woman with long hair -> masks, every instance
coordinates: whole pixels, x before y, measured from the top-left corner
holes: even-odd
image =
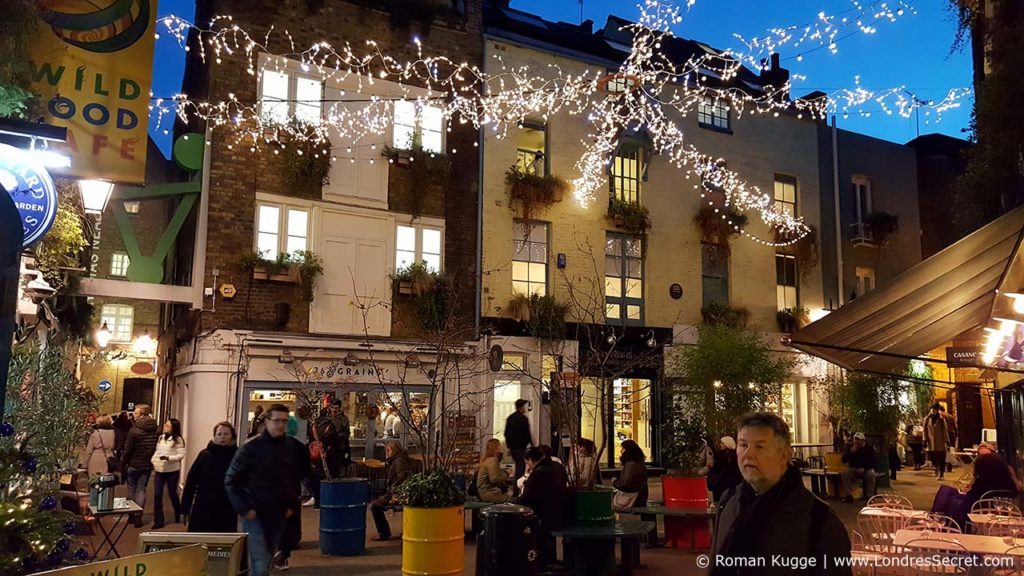
[[[119,470],[111,470],[109,464],[111,458],[117,461],[116,448],[116,436],[111,415],[101,415],[96,420],[95,430],[91,434],[82,456],[82,463],[88,473],[89,479],[97,475],[118,472]]]
[[[238,527],[238,516],[228,498],[224,483],[226,472],[237,450],[237,436],[234,426],[225,420],[215,425],[213,432],[213,438],[208,444],[207,448],[200,452],[189,470],[182,498],[183,511],[188,517],[187,528],[188,532],[236,532]]]
[[[163,493],[166,486],[175,515],[175,523],[181,523],[181,506],[178,493],[178,485],[180,477],[181,462],[185,455],[185,443],[181,435],[181,425],[179,419],[171,418],[166,421],[163,426],[163,433],[159,436],[156,448],[151,460],[154,467],[154,520],[153,529],[158,529],[164,527]]]
[[[613,482],[613,486],[617,491],[615,498],[615,504],[617,508],[623,509],[646,506],[648,498],[647,473],[645,462],[645,456],[642,450],[634,440],[624,440],[621,445],[620,460],[623,466],[622,476]],[[625,505],[628,500],[629,506]]]
[[[481,501],[487,502],[502,503],[508,501],[507,489],[509,485],[509,478],[506,472],[499,467],[499,460],[502,454],[500,441],[493,437],[487,443],[478,468],[476,480],[478,494]]]
[[[601,480],[598,463],[595,456],[596,446],[592,440],[585,438],[578,438],[574,444],[575,453],[569,455],[567,470],[572,484],[576,487],[589,489],[596,484],[601,484]]]

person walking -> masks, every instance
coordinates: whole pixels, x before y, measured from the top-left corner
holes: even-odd
[[[777,414],[763,412],[746,414],[737,421],[737,457],[744,482],[724,493],[715,524],[708,576],[731,576],[750,574],[761,576],[791,576],[795,574],[809,574],[833,576],[852,576],[851,567],[836,562],[837,558],[848,562],[851,555],[851,543],[846,529],[833,510],[805,487],[799,469],[790,464],[791,452],[789,427]],[[815,559],[817,564],[801,571],[773,562],[773,558],[802,559]],[[756,568],[738,568],[736,561],[742,561],[741,567],[755,564]]]
[[[958,436],[958,428],[955,417],[954,417],[946,411],[945,405],[939,403],[940,414],[946,422],[947,434],[947,452],[951,452],[956,449]],[[953,466],[954,458],[952,454],[948,454],[945,461],[946,465],[946,472],[953,472]]]
[[[119,472],[120,466],[115,452],[116,438],[116,432],[113,427],[113,421],[110,415],[100,415],[96,421],[96,428],[90,435],[81,458],[82,467],[86,469],[90,479],[98,475]],[[115,466],[111,466],[113,462]]]
[[[387,541],[393,536],[386,516],[385,511],[396,503],[394,491],[399,485],[406,481],[411,474],[412,467],[411,462],[401,444],[393,440],[385,445],[386,456],[385,493],[377,498],[370,504],[371,512],[378,534],[370,538],[374,541]]]
[[[478,468],[476,478],[477,493],[480,500],[484,502],[503,503],[508,500],[508,490],[510,483],[507,473],[500,468],[498,460],[501,456],[501,445],[498,439],[492,438],[487,443]]]
[[[225,479],[226,473],[237,450],[237,432],[231,423],[224,421],[215,425],[212,438],[207,447],[199,453],[188,472],[182,498],[182,511],[187,517],[187,532],[238,532],[238,517],[228,497],[225,487]]]
[[[874,495],[876,477],[875,468],[878,461],[873,447],[866,443],[865,435],[861,432],[857,432],[853,437],[853,441],[841,457],[841,461],[848,467],[840,474],[842,501],[848,503],[853,501],[851,492],[853,480],[862,480],[862,500],[867,500]]]
[[[185,455],[185,443],[181,435],[181,425],[179,420],[172,418],[163,423],[163,432],[158,438],[156,448],[151,460],[155,474],[154,497],[154,522],[153,529],[159,529],[165,526],[163,504],[163,493],[166,486],[174,512],[175,523],[181,523],[181,505],[178,492],[178,487],[180,476],[181,463]]]
[[[159,433],[157,424],[150,414],[150,406],[146,404],[137,404],[134,410],[134,423],[127,435],[121,461],[125,474],[129,497],[141,508],[145,509],[147,487],[153,468],[151,460],[156,448]],[[142,528],[142,513],[138,513],[134,519],[134,523],[137,528]]]
[[[253,437],[259,435],[260,431],[259,426],[262,421],[262,418],[264,414],[264,407],[261,405],[257,405],[254,411],[252,420],[250,425],[250,429],[247,437]]]
[[[942,407],[938,402],[932,406],[930,415],[924,420],[924,440],[930,460],[934,467],[936,474],[940,480],[944,479],[946,468],[946,454],[949,436],[948,421],[941,413]]]
[[[347,468],[351,463],[351,447],[350,443],[351,429],[351,425],[345,407],[340,399],[334,399],[329,408],[329,412],[331,420],[337,431],[339,441],[338,448],[338,452],[340,456],[340,467]]]
[[[517,485],[518,480],[524,475],[526,469],[525,456],[526,449],[532,445],[532,437],[529,420],[526,414],[529,402],[523,398],[515,401],[515,411],[506,418],[504,433],[505,445],[515,463],[513,485]]]
[[[924,461],[923,449],[924,443],[924,438],[923,436],[924,430],[923,426],[917,425],[910,423],[905,430],[905,439],[907,446],[911,449],[914,471],[920,471]]]
[[[302,523],[301,512],[302,506],[298,506],[292,515],[287,518],[278,551],[274,554],[272,564],[273,568],[284,571],[289,569],[290,553],[299,547],[302,537]],[[311,470],[311,463],[309,451],[307,445],[290,435],[285,439],[293,453],[293,464],[295,468],[292,490],[301,496],[303,482],[309,478]],[[319,485],[317,491],[319,495]]]
[[[243,531],[247,533],[251,576],[268,576],[273,557],[281,541],[287,520],[300,507],[295,455],[292,442],[287,441],[286,430],[290,408],[282,404],[273,404],[266,410],[265,431],[245,444],[237,451],[225,476],[225,487],[233,508],[241,518]]]

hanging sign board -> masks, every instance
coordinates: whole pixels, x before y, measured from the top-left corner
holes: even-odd
[[[40,572],[35,576],[87,576],[106,575],[153,576],[207,576],[207,549],[200,544],[151,553],[129,556],[113,560],[98,562],[51,571]]]
[[[982,352],[982,348],[977,346],[970,346],[952,347],[946,347],[946,357],[948,366],[953,367],[975,367],[981,364],[979,357]]]
[[[46,168],[33,160],[29,154],[22,150],[5,144],[0,144],[0,184],[12,199],[19,213],[24,235],[22,245],[28,247],[43,237],[52,225],[56,217],[58,199],[55,186]]]
[[[149,95],[152,75],[155,27],[156,0],[62,0],[39,3],[39,23],[31,48],[34,66],[31,89],[41,95],[48,123],[67,128],[66,153],[73,159],[66,174],[77,178],[102,179],[128,183],[144,183],[147,140]]]

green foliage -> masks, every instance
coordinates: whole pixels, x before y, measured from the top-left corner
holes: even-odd
[[[747,412],[767,409],[780,398],[782,385],[794,362],[787,356],[774,352],[760,334],[752,330],[718,325],[698,327],[698,340],[695,345],[678,347],[666,359],[667,372],[681,376],[673,385],[673,395],[692,409],[703,411],[708,432],[714,437],[735,433],[733,425],[736,418]]]
[[[530,306],[530,296],[519,292],[515,292],[512,297],[506,310],[514,320],[521,322],[526,322],[530,320],[531,309]]]
[[[78,450],[91,433],[87,418],[98,410],[99,398],[80,383],[74,373],[74,361],[78,348],[77,342],[59,344],[55,338],[50,338],[45,348],[33,340],[15,347],[12,354],[6,392],[6,419],[37,446],[38,468],[43,478],[55,483],[62,471],[72,470],[77,466]]]
[[[408,284],[411,288],[413,295],[417,296],[425,294],[434,290],[439,280],[438,274],[430,270],[425,261],[415,262],[404,268],[397,270],[392,278],[398,284]]]
[[[67,527],[74,528],[73,517],[70,513],[55,508],[59,493],[50,482],[37,478],[38,468],[33,471],[33,464],[39,459],[29,449],[29,439],[16,428],[11,436],[0,438],[0,576],[18,576],[35,572],[40,569],[57,568],[68,559],[73,541],[66,535]],[[76,554],[81,559],[83,553],[80,549]]]
[[[5,86],[0,83],[0,118],[16,118],[23,119],[27,118],[29,108],[29,104],[37,95],[17,86]]]
[[[665,423],[661,426],[662,444],[662,458],[670,476],[694,477],[705,464],[704,441],[704,421],[692,406],[688,406],[683,398],[670,398],[666,400],[668,413]]]
[[[302,299],[308,302],[312,302],[314,298],[314,291],[317,280],[323,273],[323,260],[316,253],[306,250],[300,250],[295,253],[299,268],[300,284]]]
[[[434,199],[443,203],[443,198],[437,198],[437,194],[442,194],[447,187],[451,176],[451,162],[446,154],[427,151],[423,149],[420,134],[415,132],[405,148],[385,147],[383,154],[394,166],[389,171],[389,201],[393,209],[399,208],[408,210],[415,218],[424,212],[424,202],[433,195]]]
[[[72,185],[62,181],[58,186],[58,207],[53,225],[49,231],[34,247],[38,269],[43,273],[43,278],[54,288],[61,291],[65,286],[63,269],[76,269],[81,267],[80,256],[83,249],[88,246],[82,225],[82,215],[78,210]]]
[[[244,270],[248,270],[250,271],[258,267],[265,267],[269,268],[271,262],[265,258],[266,251],[261,251],[257,252],[252,252],[241,255],[238,262],[240,267]]]
[[[529,313],[528,326],[530,334],[538,339],[552,341],[565,339],[566,334],[566,317],[569,311],[569,305],[557,302],[553,296],[532,294],[529,300]]]
[[[899,226],[899,218],[897,214],[889,213],[881,211],[877,211],[869,213],[865,216],[864,221],[871,231],[873,240],[881,244],[885,244],[890,236],[898,232]]]
[[[444,279],[436,276],[432,289],[416,296],[416,304],[417,316],[423,328],[428,331],[437,332],[444,330],[448,323],[449,310],[448,306],[449,298],[449,285]]]
[[[30,51],[33,38],[37,30],[37,3],[33,0],[4,0],[3,5],[3,17],[0,17],[0,117],[11,117],[31,120],[37,113],[39,104],[37,95],[23,88],[30,84],[32,69]]]
[[[448,472],[441,468],[435,468],[428,471],[411,475],[408,479],[396,488],[395,492],[399,501],[404,506],[415,508],[444,508],[462,505],[465,501],[465,495]]]
[[[901,401],[901,394],[914,392],[910,384],[897,379],[856,372],[847,373],[837,370],[824,378],[818,380],[811,385],[820,390],[825,398],[828,412],[827,417],[833,433],[833,444],[838,449],[842,448],[854,432],[861,432],[885,436],[888,441],[895,439],[898,430],[906,415],[914,407],[904,405]],[[927,398],[931,398],[930,389]]]
[[[712,302],[701,309],[702,316],[704,324],[711,326],[724,326],[732,328],[741,328],[745,327],[749,320],[750,313],[747,309],[740,307],[734,307],[716,302]]]
[[[608,216],[615,221],[616,225],[631,233],[641,235],[645,235],[647,230],[651,227],[648,209],[637,202],[632,202],[619,198],[613,198],[610,200]],[[646,250],[642,253],[646,254]]]
[[[561,201],[564,195],[569,189],[569,184],[562,178],[552,175],[541,175],[523,172],[512,166],[506,172],[505,182],[508,187],[509,196],[510,200],[518,202],[521,208],[523,219],[530,221],[538,210],[546,208],[557,202]]]
[[[776,316],[777,321],[782,332],[791,332],[807,324],[809,320],[809,312],[807,308],[803,307],[790,307],[777,311]]]
[[[322,193],[322,189],[327,180],[331,166],[331,142],[321,134],[312,126],[295,122],[291,129],[297,136],[289,139],[278,154],[284,161],[284,174],[287,188],[301,196],[320,199]]]
[[[711,206],[703,206],[695,216],[693,222],[701,230],[702,239],[706,242],[720,246],[727,256],[730,252],[730,242],[733,237],[737,236],[748,223],[748,219],[746,215],[730,207],[726,208],[715,208]],[[728,224],[728,220],[732,221],[733,225]]]

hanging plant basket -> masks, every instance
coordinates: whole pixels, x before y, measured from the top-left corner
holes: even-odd
[[[730,208],[717,208],[710,206],[703,206],[695,216],[693,222],[699,228],[703,242],[720,245],[727,255],[730,251],[730,242],[732,238],[739,235],[748,222],[747,216]]]
[[[777,311],[776,318],[781,332],[787,333],[791,333],[801,328],[809,323],[809,310],[804,307],[790,307]]]
[[[505,179],[510,201],[510,207],[514,203],[519,206],[523,219],[529,221],[536,213],[549,207],[557,202],[561,202],[570,185],[562,178],[551,175],[541,175],[525,173],[513,166],[507,170]]]
[[[651,226],[648,209],[637,202],[632,202],[617,198],[612,198],[609,204],[608,216],[616,227],[627,231],[633,234],[644,235]]]
[[[780,252],[793,255],[796,261],[798,271],[801,277],[806,278],[820,263],[820,252],[817,229],[811,225],[807,225],[808,230],[807,234],[792,243],[778,248]],[[776,229],[774,233],[774,242],[779,243],[791,242],[795,236],[795,232],[784,231]]]
[[[869,228],[871,232],[872,238],[877,244],[886,244],[891,236],[897,233],[899,229],[899,216],[896,214],[880,211],[870,213],[865,216],[864,222]]]

